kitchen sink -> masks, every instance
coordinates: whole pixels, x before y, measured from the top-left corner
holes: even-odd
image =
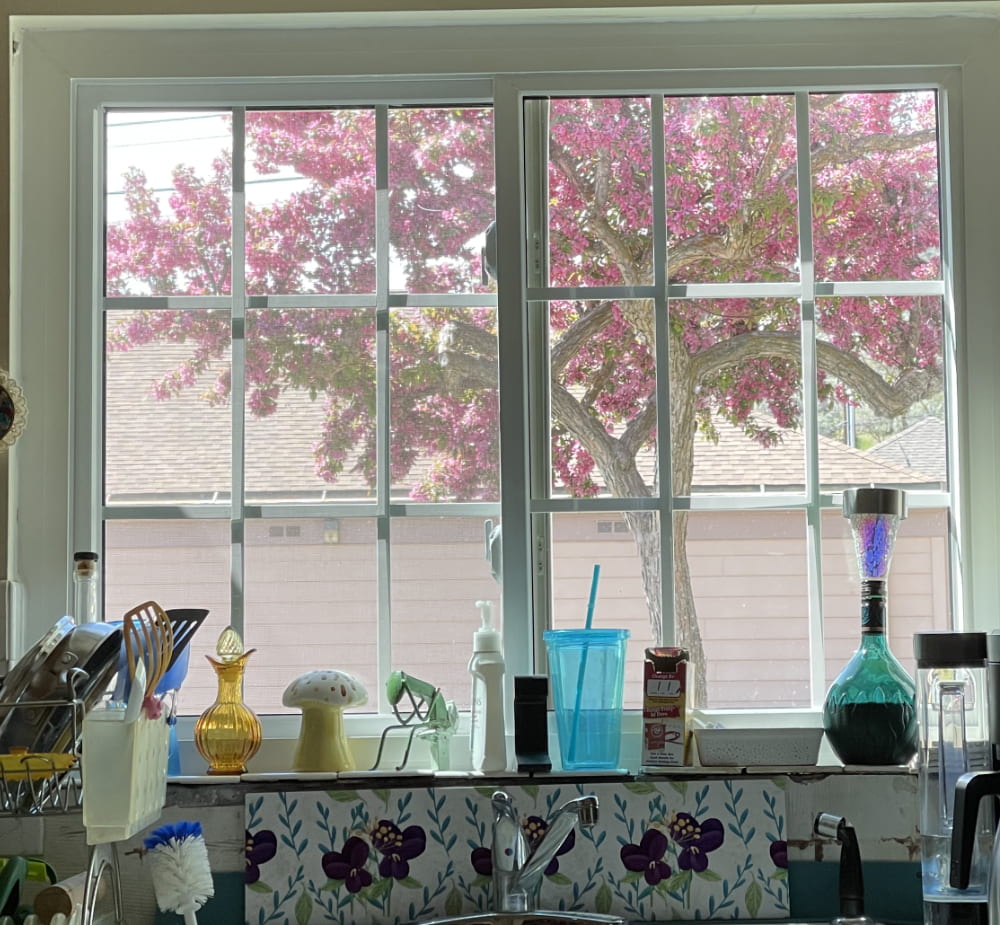
[[[513,913],[478,913],[431,920],[420,925],[625,925],[625,919],[614,916],[573,912],[545,911]]]

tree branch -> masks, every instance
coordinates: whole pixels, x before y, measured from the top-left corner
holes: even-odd
[[[437,350],[437,360],[444,373],[446,389],[456,392],[468,389],[496,389],[498,385],[498,357],[496,336],[491,332],[469,322],[453,321],[443,326],[439,338]]]
[[[930,396],[941,388],[940,376],[932,369],[908,369],[893,382],[888,381],[857,356],[825,341],[817,341],[817,357],[819,368],[840,380],[877,413],[886,417],[895,417],[905,412],[914,402]],[[700,351],[691,358],[696,380],[702,382],[727,368],[737,367],[752,359],[775,357],[801,364],[800,336],[795,332],[754,332],[726,339]]]

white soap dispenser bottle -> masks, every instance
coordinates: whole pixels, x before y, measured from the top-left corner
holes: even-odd
[[[472,678],[472,705],[470,743],[472,769],[476,771],[495,772],[507,770],[508,764],[504,711],[504,684],[505,664],[502,652],[500,632],[492,625],[491,601],[477,601],[476,606],[480,608],[481,626],[474,634],[473,653],[468,667]]]

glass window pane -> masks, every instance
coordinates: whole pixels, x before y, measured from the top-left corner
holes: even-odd
[[[675,513],[675,530],[686,531],[686,556],[691,578],[691,600],[686,605],[683,575],[678,569],[677,623],[694,618],[687,634],[704,645],[705,703],[710,708],[762,709],[811,706],[808,634],[808,595],[805,515],[798,511],[737,512],[710,512]]]
[[[953,624],[949,554],[950,517],[946,509],[912,509],[900,524],[889,573],[887,604],[887,625],[890,648],[909,673],[915,677],[912,637],[914,633],[951,629]],[[848,522],[839,511],[825,511],[822,518],[824,639],[827,687],[834,680],[858,647],[860,639],[860,581],[855,551]]]
[[[459,709],[470,708],[471,681],[468,669],[474,632],[481,626],[477,600],[491,600],[494,624],[501,629],[500,586],[492,577],[484,552],[484,522],[482,517],[422,517],[393,518],[391,530],[392,558],[392,667],[440,688],[446,700],[454,701]]]
[[[676,299],[670,301],[672,434],[675,493],[778,490],[801,490],[804,485],[805,443],[802,433],[800,315],[797,303],[791,300],[755,299],[698,300]]]
[[[828,298],[816,300],[821,334],[818,344],[820,415],[820,464],[822,484],[832,488],[855,484],[887,484],[947,491],[949,483],[946,447],[943,348],[943,303],[938,297],[895,297],[882,299]]]
[[[628,709],[642,708],[642,668],[645,648],[658,644],[652,625],[660,623],[660,583],[658,570],[645,569],[639,546],[651,551],[655,560],[659,547],[659,514],[603,512],[598,513],[551,515],[551,567],[554,629],[580,628],[585,624],[595,563],[601,566],[592,626],[603,628],[625,628],[629,630],[623,704]]]
[[[247,668],[247,692],[250,705],[267,713],[296,712],[281,705],[282,694],[289,683],[301,674],[323,668],[346,671],[360,679],[368,691],[368,703],[355,708],[353,712],[370,712],[378,710],[379,690],[377,668],[377,574],[375,521],[365,518],[265,519],[246,523],[246,645],[258,649]]]
[[[629,98],[584,98],[552,99],[549,104],[548,170],[549,236],[549,277],[552,286],[649,285],[653,280],[650,100],[646,97]]]
[[[666,190],[669,274],[672,282],[787,281],[798,277],[798,234],[795,160],[796,150],[794,100],[792,96],[737,96],[669,97],[664,101]]]
[[[106,118],[106,206],[105,291],[110,296],[220,295],[231,292],[231,243],[232,237],[231,174],[232,150],[230,116],[225,112],[152,110],[148,111],[111,111]]]
[[[174,504],[228,500],[231,488],[231,412],[228,402],[230,367],[230,325],[228,312],[214,311],[167,311],[116,313],[108,316],[105,357],[105,503],[109,504]],[[185,339],[202,340],[202,346],[194,348]]]
[[[813,231],[817,280],[908,280],[941,278],[941,259],[937,109],[937,93],[929,90],[887,92],[814,94],[810,98],[810,141],[813,194]]]
[[[482,292],[492,286],[483,276],[482,253],[485,231],[495,217],[493,118],[492,108],[418,107],[391,110],[389,120],[390,245],[392,258],[390,286],[412,292]]]
[[[246,495],[250,501],[373,501],[375,434],[371,411],[375,405],[375,309],[248,309],[246,331]]]
[[[552,451],[552,494],[580,496],[647,497],[655,493],[657,484],[654,340],[651,302],[647,300],[609,301],[594,302],[552,302],[549,311],[551,381],[549,398]]]
[[[120,620],[126,612],[146,601],[155,600],[163,609],[190,608],[208,609],[208,615],[191,640],[188,657],[188,668],[178,695],[178,713],[198,715],[216,699],[217,677],[204,655],[214,653],[218,636],[230,623],[231,548],[229,520],[111,520],[105,522],[105,545],[102,566],[107,620]],[[254,683],[248,683],[247,698],[254,710],[269,706],[268,699],[258,697]]]
[[[422,501],[499,499],[499,440],[498,359],[495,309],[425,309],[407,308],[390,312],[391,391],[390,396],[390,465],[393,495]]]
[[[337,110],[284,110],[247,112],[246,120],[246,283],[248,294],[345,293],[373,292],[375,288],[375,118],[373,109],[341,109]]]

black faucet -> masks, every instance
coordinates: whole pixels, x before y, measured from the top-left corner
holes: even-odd
[[[813,829],[815,834],[835,839],[841,847],[839,874],[839,915],[833,919],[833,925],[864,925],[875,922],[864,913],[864,886],[859,847],[855,831],[845,818],[827,813],[820,813],[815,817]]]

